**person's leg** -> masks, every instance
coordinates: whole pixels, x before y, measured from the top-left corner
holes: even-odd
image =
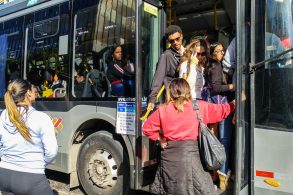
[[[125,96],[130,97],[134,97],[135,95],[135,89],[134,91],[135,87],[135,83],[134,80],[124,80],[124,83],[123,83],[125,91]]]
[[[44,174],[24,173],[22,172],[15,172],[14,176],[16,177],[13,179],[16,180],[15,178],[18,177],[18,182],[14,183],[15,187],[13,191],[15,194],[30,195],[54,195],[53,192],[53,191],[50,186],[48,180]]]
[[[11,174],[10,170],[6,169],[0,168],[0,193],[1,191],[0,195],[2,192],[2,195],[12,195],[14,194],[10,192],[11,190],[9,186],[9,181],[11,181]]]
[[[112,87],[112,94],[116,96],[125,96],[124,85],[121,83],[113,85],[112,85],[111,89]]]
[[[48,181],[45,175],[43,174],[35,174],[31,173],[21,172],[5,169],[0,168],[0,191],[2,191],[2,194],[7,195],[19,194],[26,195],[53,195],[53,192],[49,185]]]
[[[231,113],[228,117],[219,123],[219,139],[220,141],[224,146],[226,154],[226,160],[223,166],[218,170],[220,181],[220,188],[224,190],[225,188],[226,190],[227,182],[227,174],[229,169],[228,164],[229,166],[230,152],[231,139],[233,127],[232,121],[233,115],[235,113]]]
[[[35,184],[29,194],[32,195],[54,195],[54,191],[52,190],[50,186],[47,178],[44,174],[40,175],[39,174],[37,175],[36,173],[35,179],[39,182],[32,182],[35,183]]]

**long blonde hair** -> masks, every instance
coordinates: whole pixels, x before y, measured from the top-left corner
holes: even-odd
[[[197,40],[195,40],[187,45],[185,48],[184,52],[180,59],[180,64],[181,64],[186,61],[187,61],[187,64],[190,64],[191,63],[191,59],[192,55],[196,54],[195,53],[196,47],[200,46],[200,41],[196,39]]]
[[[188,83],[185,79],[181,78],[174,78],[170,83],[167,89],[167,99],[166,103],[174,103],[176,108],[179,112],[183,112],[184,110],[184,104],[186,104],[188,102],[192,101],[192,98],[189,84]]]
[[[13,81],[8,85],[7,90],[4,96],[4,100],[6,108],[9,118],[12,123],[17,129],[24,139],[31,142],[31,136],[29,130],[29,129],[26,125],[18,108],[17,109],[17,104],[25,102],[27,99],[27,94],[28,90],[32,90],[32,85],[27,81],[21,79],[17,79]]]

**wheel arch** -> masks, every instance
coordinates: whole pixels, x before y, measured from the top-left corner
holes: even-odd
[[[100,118],[92,118],[82,122],[78,127],[74,133],[72,137],[71,147],[70,154],[71,163],[70,164],[70,172],[75,172],[76,170],[76,161],[78,157],[78,154],[80,146],[88,136],[92,135],[93,133],[97,132],[104,135],[112,137],[113,139],[117,139],[121,144],[128,157],[129,162],[130,166],[135,164],[134,163],[134,153],[132,145],[129,137],[126,135],[117,134],[115,131],[115,121],[113,120],[107,120]]]

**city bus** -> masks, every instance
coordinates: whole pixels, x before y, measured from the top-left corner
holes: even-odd
[[[211,43],[219,41],[227,48],[232,39],[236,38],[236,66],[235,71],[236,78],[237,122],[233,137],[232,161],[233,179],[231,194],[293,194],[292,182],[293,178],[292,156],[293,146],[291,142],[293,125],[292,105],[293,71],[291,55],[292,23],[292,0],[286,0],[150,0],[15,0],[0,6],[0,109],[4,108],[3,95],[10,80],[17,78],[27,79],[38,88],[38,97],[34,105],[36,109],[47,113],[55,126],[59,148],[57,158],[49,165],[48,169],[68,174],[71,188],[81,185],[87,194],[129,194],[131,189],[149,191],[149,185],[154,177],[157,164],[158,146],[149,140],[142,134],[140,117],[144,114],[144,110],[159,56],[169,46],[163,34],[167,25],[176,24],[182,27],[185,45],[195,36],[207,37]],[[110,47],[117,43],[122,45],[124,57],[135,65],[135,93],[128,96],[120,97],[114,96],[107,74],[109,58],[111,58]],[[76,91],[76,75],[81,66],[87,70],[81,96]]]

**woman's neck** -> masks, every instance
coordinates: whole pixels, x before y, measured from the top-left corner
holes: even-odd
[[[31,106],[31,103],[29,102],[21,102],[16,105],[19,106],[26,107]]]

